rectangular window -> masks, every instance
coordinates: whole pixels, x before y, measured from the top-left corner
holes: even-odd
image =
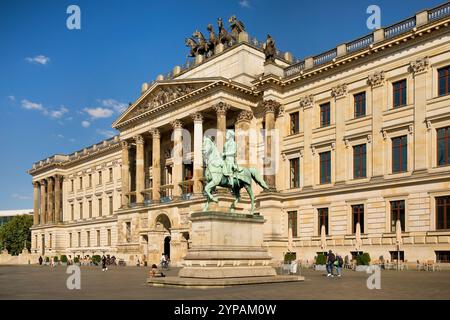
[[[294,112],[289,115],[290,117],[290,133],[291,135],[295,134],[299,132],[299,112]]]
[[[443,128],[437,129],[437,165],[440,166],[445,166],[450,165],[450,127],[447,127]]]
[[[320,121],[321,127],[326,127],[330,125],[330,103],[326,103],[321,105],[320,106]]]
[[[80,190],[83,189],[83,178],[81,177],[79,177],[79,188]]]
[[[353,169],[354,167],[353,173],[354,179],[361,178],[365,178],[366,176],[366,144],[361,144],[363,145],[357,145],[353,147]]]
[[[405,229],[405,202],[404,200],[400,200],[398,201],[392,201],[390,202],[391,208],[391,232],[396,232],[396,226],[397,220],[400,220],[402,232],[403,231],[404,233]]]
[[[436,257],[436,262],[441,263],[450,263],[450,251],[435,251]]]
[[[71,221],[74,221],[74,204],[73,203],[70,205],[71,209]]]
[[[288,211],[288,231],[289,233],[289,228],[292,228],[292,235],[293,237],[297,237],[297,211]]]
[[[193,164],[191,163],[185,163],[187,164],[183,164],[183,181],[189,181],[193,179]],[[186,194],[193,193],[193,184],[183,184],[182,191],[183,194]]]
[[[96,231],[97,235],[97,247],[100,247],[100,230],[98,230]]]
[[[98,209],[99,217],[103,216],[102,215],[102,200],[100,197],[98,200]]]
[[[448,66],[438,70],[438,92],[439,96],[443,96],[449,94],[450,92],[450,66]]]
[[[89,209],[89,218],[92,218],[92,201],[90,201],[92,200],[88,201]]]
[[[79,204],[79,215],[81,221],[83,218],[83,204],[81,201]]]
[[[360,228],[360,232],[364,234],[364,207],[363,203],[358,205],[352,205],[352,233],[354,234],[356,233],[357,225],[359,222]]]
[[[125,223],[126,229],[126,240],[127,242],[131,242],[131,222],[127,222]]]
[[[113,180],[113,168],[109,168],[109,182],[112,182]]]
[[[72,247],[72,233],[69,233],[69,247]]]
[[[78,232],[78,242],[77,245],[78,243],[78,247],[81,247],[81,232]]]
[[[111,246],[111,229],[107,229],[107,245],[110,246]]]
[[[407,171],[407,136],[400,136],[402,137],[397,137],[392,139],[392,173],[404,172]]]
[[[449,218],[450,212],[450,196],[446,196],[442,197],[436,197],[436,229],[439,230],[446,229],[450,229],[450,222]]]
[[[86,242],[86,246],[89,247],[90,247],[90,231],[87,231],[86,234],[86,239],[87,237]]]
[[[300,158],[289,159],[290,167],[290,188],[299,188],[300,186]]]
[[[406,79],[404,79],[393,83],[393,107],[396,108],[404,106],[407,104],[407,83]]]
[[[92,174],[90,174],[88,175],[89,179],[88,177],[89,181],[88,179],[89,183],[88,187],[92,187]]]
[[[71,190],[73,193],[74,189],[74,179],[71,179]]]
[[[109,215],[113,215],[113,208],[114,210],[113,205],[113,197],[111,196],[109,196]]]
[[[325,233],[327,236],[329,231],[328,226],[328,208],[319,208],[318,211],[318,217],[319,225],[318,223],[319,229],[319,230],[318,234],[321,235],[322,224],[323,225],[325,226]]]
[[[364,92],[360,92],[362,93],[355,94],[354,97],[354,117],[357,118],[362,117],[366,115],[366,93]]]
[[[102,171],[98,171],[98,184],[102,184]]]
[[[320,160],[320,182],[321,184],[330,183],[331,181],[331,153],[329,150],[328,152],[324,152],[319,154]]]
[[[52,235],[50,232],[49,237],[49,248],[52,248]]]

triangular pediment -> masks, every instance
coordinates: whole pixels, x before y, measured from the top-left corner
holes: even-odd
[[[118,119],[113,123],[113,127],[117,127],[126,122],[153,110],[169,105],[177,103],[177,102],[185,99],[199,91],[213,84],[219,80],[213,79],[207,80],[203,79],[199,80],[185,79],[187,80],[177,80],[156,82],[149,87],[134,104],[130,105]]]

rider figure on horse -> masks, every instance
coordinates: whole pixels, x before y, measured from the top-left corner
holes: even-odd
[[[234,132],[228,129],[226,136],[226,140],[223,151],[224,166],[223,167],[223,175],[227,177],[231,188],[234,188],[234,179],[235,175],[234,174],[237,170],[236,159],[237,149],[237,145],[234,139]]]

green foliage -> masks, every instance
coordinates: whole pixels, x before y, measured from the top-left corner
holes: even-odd
[[[50,258],[48,256],[46,257],[45,258],[45,262],[48,262],[46,263],[50,262]]]
[[[365,252],[366,253],[361,254],[356,257],[356,261],[357,265],[369,265],[371,260],[369,253]]]
[[[61,255],[60,261],[63,263],[67,263],[68,260],[66,255]]]
[[[57,256],[54,256],[53,260],[56,264],[59,260]]]
[[[316,265],[324,265],[326,264],[326,260],[327,260],[325,255],[323,254],[318,254],[316,260]]]
[[[93,255],[92,258],[92,262],[97,265],[99,264],[101,260],[101,256],[99,255]]]
[[[296,253],[294,252],[288,252],[286,253],[285,254],[284,259],[284,263],[288,264],[292,263],[290,262],[296,260]]]
[[[14,217],[0,228],[0,242],[2,245],[2,250],[4,245],[11,255],[17,255],[21,253],[25,245],[28,250],[31,248],[31,233],[30,228],[33,224],[33,216],[29,215],[20,215]]]
[[[79,257],[75,256],[74,259],[74,263],[79,263]]]

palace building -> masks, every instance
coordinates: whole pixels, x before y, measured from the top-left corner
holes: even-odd
[[[264,242],[276,264],[288,251],[296,253],[297,259],[311,261],[318,253],[330,249],[344,256],[363,251],[369,253],[373,259],[397,259],[397,248],[403,261],[436,260],[450,262],[450,47],[450,6],[449,2],[421,13],[312,57],[297,60],[290,53],[277,50],[271,39],[261,42],[249,36],[242,23],[233,17],[228,20],[231,31],[227,31],[220,19],[218,34],[209,26],[209,41],[199,31],[186,43],[191,49],[192,61],[142,85],[140,95],[111,126],[120,132],[117,136],[68,155],[58,154],[34,163],[30,171],[34,188],[34,224],[32,228],[32,252],[40,256],[109,254],[133,264],[138,259],[156,263],[163,252],[169,254],[172,262],[181,263],[190,243],[190,213],[202,210],[204,204],[202,143],[204,135],[214,136],[219,150],[223,148],[226,130],[234,130],[239,148],[237,159],[239,166],[255,167],[262,173],[270,189],[265,191],[255,185],[257,209],[265,219]],[[244,190],[238,210],[249,210],[249,199]],[[219,198],[226,202],[230,195],[218,189]]]

